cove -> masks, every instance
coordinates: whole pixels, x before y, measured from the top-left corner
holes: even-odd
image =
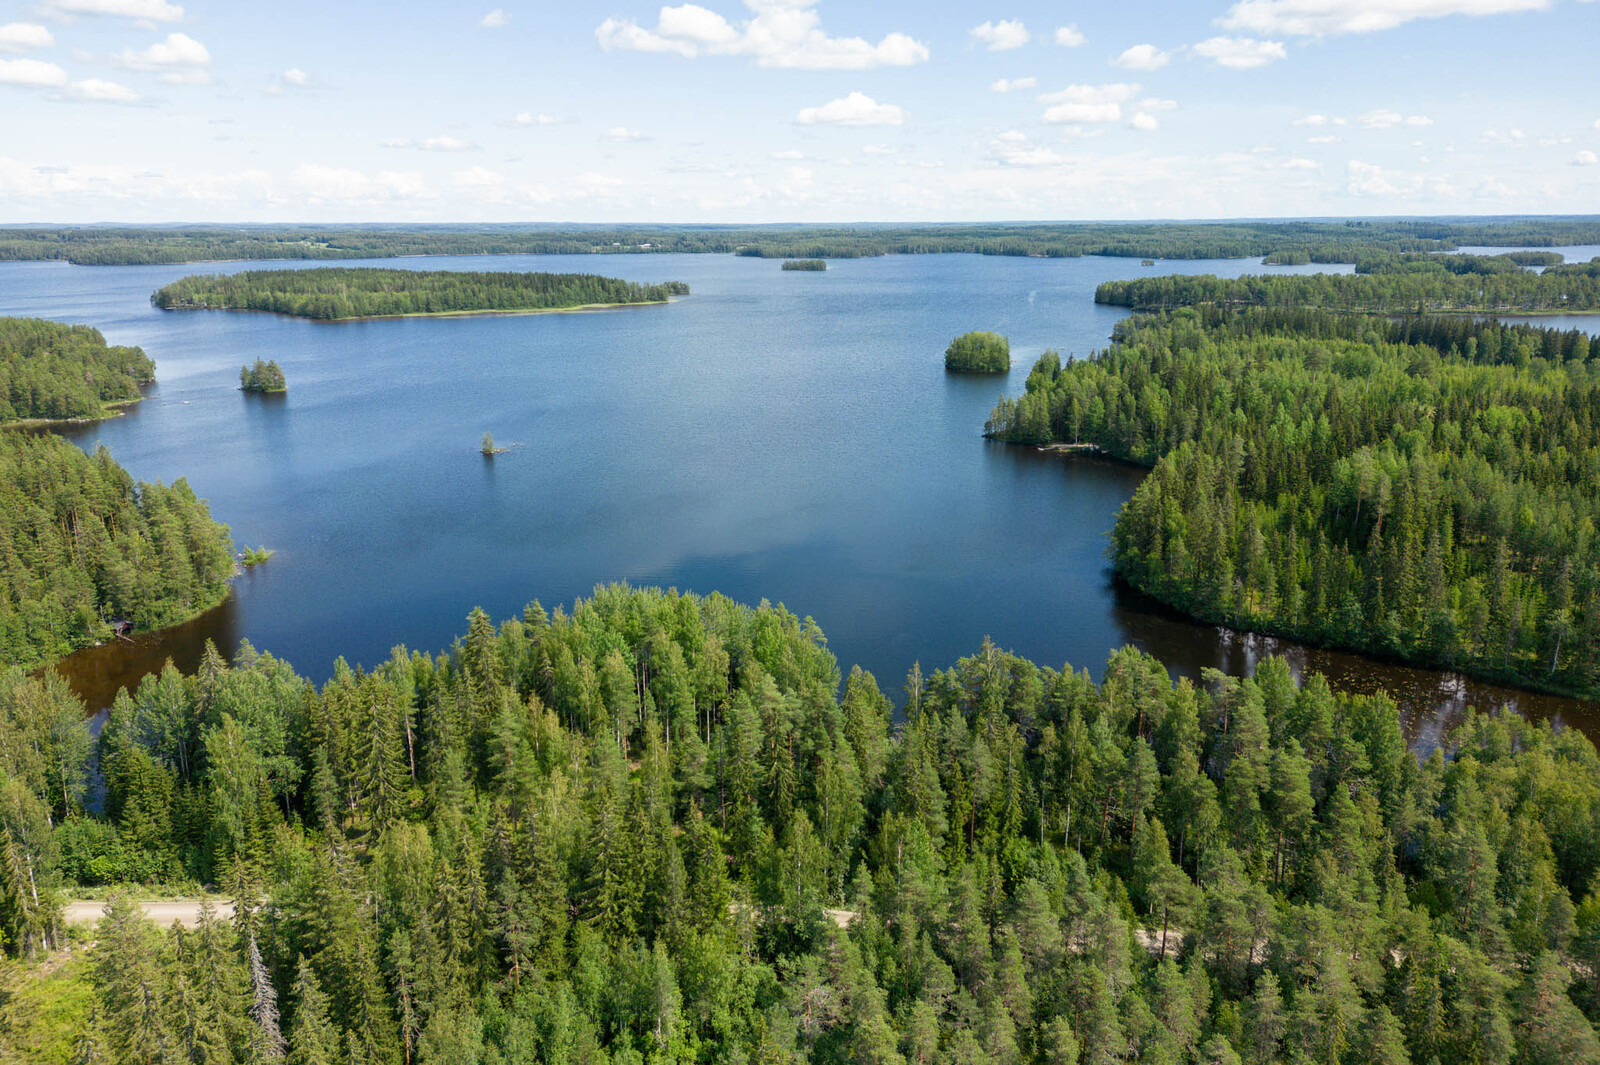
[[[1048,346],[1078,356],[1103,346],[1121,311],[1092,303],[1099,281],[1162,272],[1237,274],[1262,270],[1257,260],[1166,262],[1148,268],[1131,259],[1035,259],[948,255],[833,261],[826,273],[782,272],[778,262],[730,256],[634,256],[452,258],[372,262],[428,269],[583,270],[643,281],[686,280],[694,295],[648,312],[323,323],[226,312],[161,313],[147,303],[153,289],[190,272],[244,270],[249,264],[85,268],[45,262],[0,265],[0,311],[97,325],[112,343],[140,344],[157,363],[159,385],[123,418],[63,431],[86,449],[102,441],[137,478],[187,477],[241,544],[266,544],[278,554],[239,580],[229,604],[175,631],[73,655],[61,668],[93,706],[169,656],[189,667],[208,637],[228,652],[242,636],[321,682],[337,656],[373,665],[398,644],[432,652],[448,646],[474,605],[504,619],[538,595],[549,609],[615,579],[782,603],[817,620],[844,668],[860,663],[896,692],[913,660],[930,671],[976,650],[984,637],[1041,663],[1100,670],[1110,650],[1131,642],[1191,676],[1207,665],[1238,672],[1273,651],[1355,689],[1391,688],[1416,742],[1427,746],[1465,706],[1488,708],[1508,699],[1533,716],[1555,716],[1595,734],[1594,707],[1201,626],[1117,587],[1104,557],[1107,530],[1144,471],[1103,460],[1042,454],[983,441],[982,423],[1001,392],[1019,393],[1034,358]],[[946,376],[941,355],[953,335],[988,328],[1010,336],[1014,367],[1004,379]],[[293,385],[287,397],[247,397],[236,391],[239,364],[274,358]],[[490,461],[477,451],[483,432],[517,448]]]

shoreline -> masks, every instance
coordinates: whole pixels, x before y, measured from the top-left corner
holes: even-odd
[[[514,316],[588,312],[669,305],[674,300],[660,300],[576,305],[569,307],[510,309],[489,309],[428,312],[410,312],[391,314],[358,315],[334,318],[320,318],[283,311],[243,307],[180,307],[160,308],[165,312],[212,311],[259,313],[312,322],[332,323],[420,318],[455,318],[459,317]]]
[[[0,423],[0,429],[28,429],[93,425],[103,421],[125,416],[127,408],[142,402],[148,397],[141,396],[131,399],[108,402],[103,405],[103,413],[96,417],[78,417],[57,419],[43,418],[29,418]]]

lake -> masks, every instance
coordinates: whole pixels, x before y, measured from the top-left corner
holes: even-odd
[[[858,662],[896,695],[913,660],[929,671],[975,651],[984,637],[1041,663],[1101,669],[1110,651],[1131,641],[1190,676],[1209,665],[1240,672],[1273,651],[1361,691],[1388,686],[1402,701],[1410,735],[1425,747],[1468,706],[1515,705],[1595,731],[1595,707],[1194,624],[1115,584],[1104,556],[1107,530],[1144,471],[1110,461],[1052,455],[985,442],[982,424],[1001,393],[1019,393],[1034,359],[1048,347],[1079,356],[1103,346],[1122,311],[1092,303],[1099,281],[1167,272],[1238,274],[1262,270],[1258,260],[1160,262],[935,255],[833,261],[824,273],[782,272],[777,261],[723,256],[473,256],[372,262],[420,269],[579,270],[649,282],[685,280],[694,294],[665,306],[569,314],[319,323],[245,312],[158,312],[147,297],[184,274],[303,264],[78,267],[57,263],[0,263],[0,312],[96,325],[113,344],[139,344],[156,361],[159,385],[124,417],[66,432],[85,449],[102,442],[139,479],[187,478],[239,543],[276,549],[272,561],[240,578],[227,605],[177,630],[78,653],[62,669],[92,706],[170,657],[190,667],[209,638],[228,651],[243,637],[322,682],[338,656],[372,666],[399,644],[432,652],[448,647],[475,605],[503,619],[537,596],[550,608],[614,580],[773,601],[816,619],[845,670]],[[1010,336],[1014,367],[1004,379],[946,376],[941,355],[952,336],[985,328]],[[249,397],[236,390],[240,364],[275,358],[291,387],[286,397]],[[489,461],[477,449],[484,431],[511,450]]]

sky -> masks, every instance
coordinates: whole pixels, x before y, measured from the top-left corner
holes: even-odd
[[[643,0],[491,0],[487,3],[338,0],[0,0],[0,222],[885,222],[1589,213],[1600,210],[1600,2],[1580,0],[1205,0],[1105,3],[717,0],[662,7]]]

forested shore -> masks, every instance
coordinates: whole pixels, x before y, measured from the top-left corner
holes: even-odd
[[[138,632],[175,624],[222,602],[234,567],[229,529],[213,520],[206,505],[181,477],[170,486],[135,481],[102,446],[92,456],[53,434],[4,431],[0,433],[0,666],[35,666],[111,636],[113,620],[123,620]]]
[[[1323,308],[1346,313],[1417,314],[1448,312],[1519,314],[1567,314],[1600,312],[1600,260],[1549,267],[1538,273],[1519,267],[1452,270],[1452,265],[1480,266],[1483,257],[1443,257],[1428,259],[1395,259],[1353,276],[1328,274],[1262,275],[1222,278],[1211,275],[1177,275],[1104,282],[1097,288],[1095,302],[1146,311],[1167,310],[1200,304],[1286,308]],[[1459,259],[1479,260],[1465,263],[1452,262]]]
[[[190,931],[156,929],[127,894],[113,895],[87,958],[50,971],[59,1004],[49,1016],[8,1007],[32,1048],[71,1025],[80,1060],[116,1062],[985,1062],[1564,1062],[1596,1059],[1600,958],[1600,760],[1584,736],[1511,716],[1472,717],[1424,762],[1407,753],[1390,699],[1346,696],[1269,658],[1252,678],[1173,682],[1162,664],[1129,648],[1113,654],[1098,685],[1085,672],[1037,666],[988,644],[948,668],[906,675],[904,724],[869,673],[842,675],[815,625],[778,607],[612,586],[551,615],[537,604],[497,627],[477,611],[448,655],[396,653],[371,671],[340,665],[320,692],[273,657],[243,645],[231,665],[212,651],[192,677],[170,669],[119,698],[97,739],[60,681],[7,675],[0,685],[5,850],[0,909],[10,953],[60,958],[59,900],[69,884],[187,878],[217,882],[238,910]],[[90,767],[105,776],[102,812],[83,808]]]
[[[992,436],[1019,443],[1090,441],[1113,455],[1155,467],[1117,517],[1112,550],[1118,572],[1134,586],[1201,618],[1592,697],[1600,691],[1600,377],[1600,350],[1584,334],[1461,320],[1377,320],[1316,312],[1205,307],[1120,322],[1113,347],[1089,359],[1065,364],[1048,352],[1030,374],[1024,396],[998,404],[986,429]]]
[[[318,268],[305,270],[249,271],[226,275],[194,275],[165,286],[153,294],[150,302],[164,310],[232,309],[266,311],[299,317],[328,320],[374,317],[491,312],[524,312],[665,302],[673,296],[688,294],[688,286],[679,282],[644,284],[595,275],[528,272],[417,271],[375,268]]]
[[[154,363],[137,347],[108,346],[98,329],[30,318],[0,317],[0,424],[18,421],[53,421],[104,418],[112,405],[141,399],[143,387],[154,382]]]
[[[1531,217],[1494,220],[1428,219],[1321,221],[1236,221],[1180,223],[1033,223],[902,226],[521,226],[379,226],[0,227],[0,260],[63,260],[82,265],[147,264],[227,260],[352,259],[421,255],[726,253],[788,259],[943,253],[1062,257],[1088,255],[1181,259],[1273,256],[1284,262],[1352,262],[1375,255],[1450,251],[1461,245],[1544,247],[1600,243],[1600,220],[1588,217]]]

